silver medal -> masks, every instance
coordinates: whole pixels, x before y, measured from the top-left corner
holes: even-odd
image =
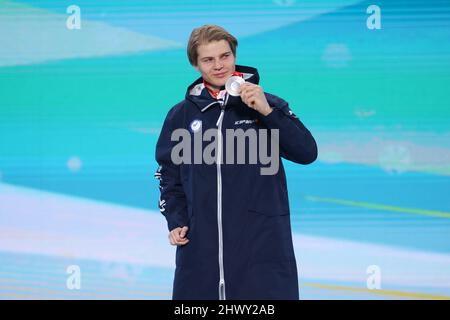
[[[231,76],[227,81],[225,85],[225,88],[228,93],[233,96],[239,96],[239,89],[241,84],[245,83],[245,81],[242,77],[238,76]]]

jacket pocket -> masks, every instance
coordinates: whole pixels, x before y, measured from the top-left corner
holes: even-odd
[[[248,195],[247,209],[249,212],[253,212],[267,216],[278,216],[289,215],[289,203],[287,191],[287,187],[285,181],[284,169],[280,165],[280,172],[276,175],[260,175],[259,172],[255,172],[250,179],[251,182],[248,185],[249,190]]]
[[[270,192],[266,190],[260,194],[256,197],[248,204],[247,209],[250,212],[267,216],[271,217],[278,216],[282,216],[289,215],[289,203],[286,195],[282,189],[278,189]]]

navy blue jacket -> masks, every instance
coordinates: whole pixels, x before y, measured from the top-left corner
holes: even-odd
[[[176,267],[173,288],[173,299],[298,299],[298,276],[292,240],[288,196],[285,173],[280,157],[302,164],[312,163],[317,157],[317,145],[311,133],[291,111],[286,101],[272,94],[265,93],[267,100],[273,111],[265,116],[245,105],[239,97],[227,95],[222,99],[216,100],[209,94],[200,77],[188,87],[185,99],[170,109],[164,122],[156,148],[156,159],[159,165],[155,177],[160,180],[160,193],[159,208],[167,221],[169,230],[179,227],[189,226],[187,237],[190,241],[176,250]],[[251,162],[247,156],[244,164],[232,164],[226,161],[226,129],[246,129],[279,129],[279,168],[275,175],[261,175],[260,168],[269,166],[261,164],[259,157],[256,164]],[[179,141],[171,141],[172,131],[182,127],[191,133],[216,128],[223,133],[217,144],[217,155],[223,155],[216,163],[207,164],[203,161],[199,164],[190,163],[174,164],[171,157],[172,149]],[[236,65],[236,70],[243,73],[246,81],[259,84],[259,75],[255,68]],[[202,141],[202,148],[206,147],[211,141]],[[257,136],[258,144],[261,137]]]

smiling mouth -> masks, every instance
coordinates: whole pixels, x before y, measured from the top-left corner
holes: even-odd
[[[223,73],[214,75],[216,77],[222,78],[223,77],[227,74],[226,73]]]

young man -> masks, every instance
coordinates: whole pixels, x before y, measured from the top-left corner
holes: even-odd
[[[185,99],[170,109],[165,120],[156,148],[156,157],[159,167],[155,175],[160,181],[160,196],[159,208],[167,220],[170,244],[177,246],[173,299],[299,299],[297,270],[292,241],[288,196],[284,169],[280,157],[302,164],[312,163],[317,157],[317,145],[311,133],[293,113],[283,99],[265,92],[259,85],[259,76],[256,68],[235,65],[237,40],[223,28],[210,24],[193,30],[189,40],[187,51],[190,63],[202,75],[187,88]],[[267,168],[267,159],[254,161],[256,150],[272,150],[271,158],[280,166],[264,175],[262,169]],[[229,95],[223,86],[231,76],[241,77],[246,81],[240,87],[238,96]],[[243,145],[228,148],[236,136],[229,136],[229,132],[246,133]],[[193,137],[183,143],[192,150],[180,149],[182,132],[187,132]],[[212,154],[215,162],[199,161],[198,155],[203,156]],[[240,162],[235,160],[243,150],[247,152]],[[173,160],[178,155],[187,161]],[[269,132],[269,138],[264,139],[263,132]],[[206,132],[215,133],[206,138]]]

